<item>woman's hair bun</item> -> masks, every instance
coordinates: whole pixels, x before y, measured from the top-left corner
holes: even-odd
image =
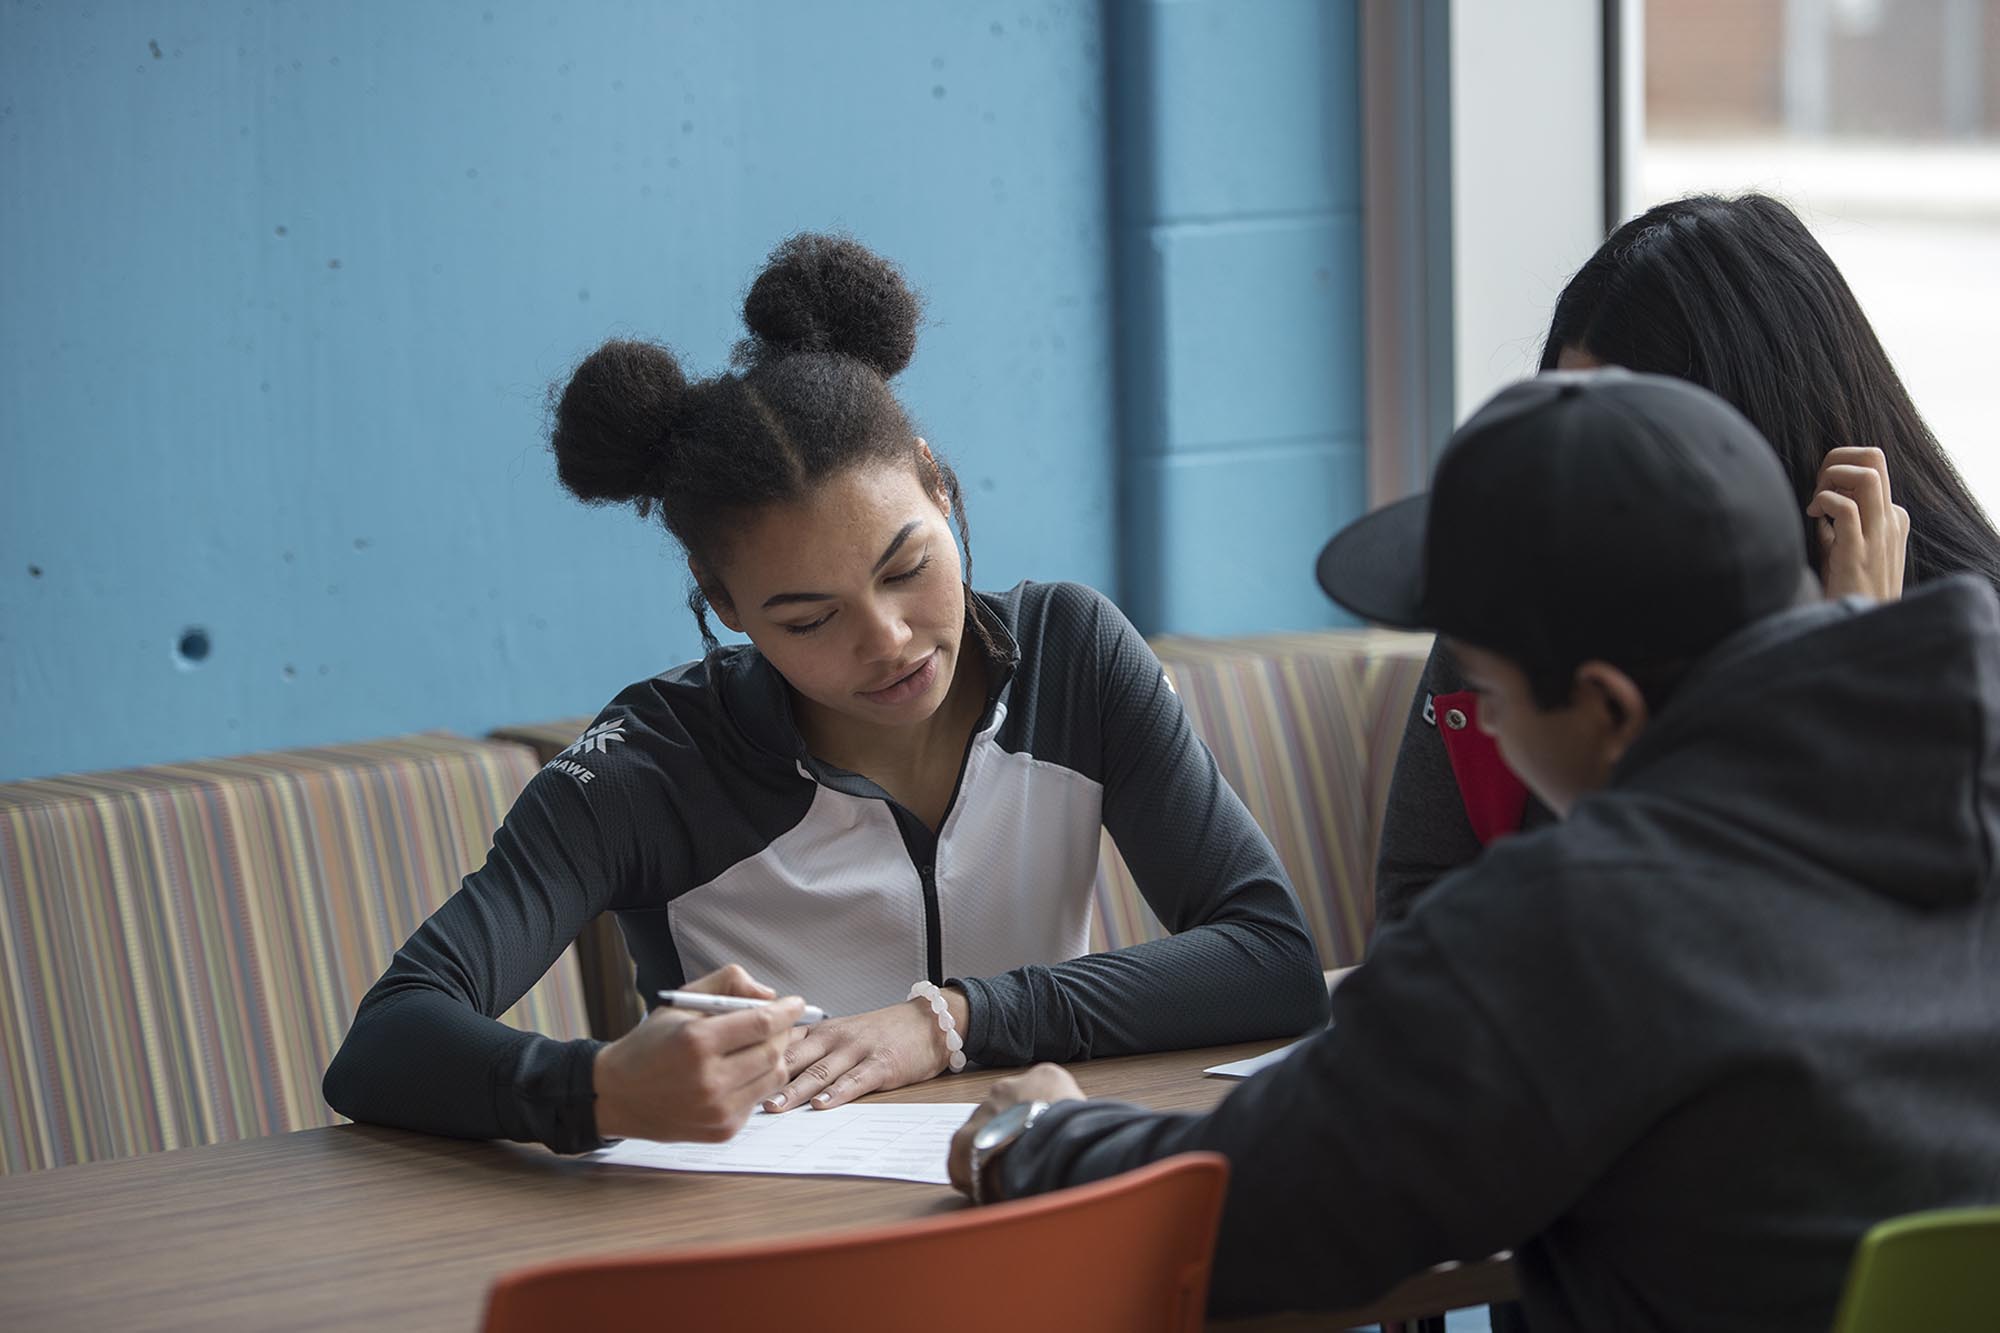
[[[671,425],[687,401],[688,383],[672,353],[662,346],[639,341],[609,340],[582,360],[556,400],[550,438],[561,483],[579,499],[593,503],[637,503],[643,516],[660,494],[658,479]]]
[[[858,359],[889,380],[906,367],[914,354],[921,304],[895,266],[849,237],[805,232],[781,242],[745,298],[744,319],[752,337],[737,349],[737,360],[751,366],[801,352],[832,352]]]

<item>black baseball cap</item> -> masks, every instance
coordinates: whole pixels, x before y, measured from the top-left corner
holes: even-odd
[[[1796,604],[1810,579],[1805,522],[1776,452],[1738,411],[1708,391],[1679,379],[1604,369],[1544,374],[1499,391],[1452,435],[1429,492],[1386,506],[1346,527],[1325,546],[1316,564],[1319,583],[1333,600],[1365,619],[1391,626],[1432,629],[1537,669],[1567,670],[1592,657],[1628,665],[1669,663],[1698,656],[1743,625]]]

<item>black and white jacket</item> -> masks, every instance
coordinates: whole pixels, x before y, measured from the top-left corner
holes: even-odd
[[[1277,857],[1196,736],[1150,648],[1107,598],[1076,584],[1023,584],[1002,595],[974,594],[970,606],[997,647],[990,692],[948,814],[936,833],[865,777],[817,762],[804,748],[781,677],[752,646],[728,647],[623,691],[579,740],[534,778],[497,834],[486,864],[408,941],[367,996],[324,1082],[328,1103],[350,1117],[454,1135],[539,1141],[564,1152],[596,1147],[590,1070],[598,1043],[525,1035],[494,1020],[538,979],[595,914],[617,912],[645,997],[731,962],[838,1015],[896,1004],[918,978],[960,986],[969,998],[967,1058],[994,1067],[1295,1035],[1325,1021],[1326,997],[1315,949]],[[1108,830],[1170,937],[1106,954],[1086,954],[1100,830]]]

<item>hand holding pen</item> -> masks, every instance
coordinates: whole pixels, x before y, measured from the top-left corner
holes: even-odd
[[[722,1015],[762,1007],[770,1003],[771,999],[737,995],[719,995],[693,990],[661,990],[656,993],[662,1005],[686,1010],[692,1013],[704,1015]],[[816,1005],[805,1004],[795,1024],[814,1024],[824,1021],[828,1015]],[[759,987],[768,992],[769,987]]]
[[[795,1025],[805,1020],[806,1004],[797,996],[781,998],[739,966],[733,964],[687,984],[682,990],[714,999],[732,998],[749,1004],[715,1016],[697,1013],[685,1005],[659,1005],[633,1031],[596,1051],[592,1068],[596,1130],[600,1137],[634,1137],[665,1141],[721,1142],[735,1135],[758,1102],[786,1085],[783,1056]]]

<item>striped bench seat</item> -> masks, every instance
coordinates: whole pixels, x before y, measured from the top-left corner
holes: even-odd
[[[1272,842],[1293,881],[1325,968],[1345,967],[1362,961],[1373,924],[1375,860],[1388,789],[1411,703],[1431,646],[1432,636],[1359,628],[1220,639],[1166,635],[1149,641],[1218,767]],[[1101,854],[1092,947],[1114,948],[1165,935],[1107,836]]]
[[[539,762],[524,748],[433,733],[377,742],[0,784],[0,1167],[9,1173],[328,1125],[340,1119],[320,1099],[320,1080],[364,993],[408,934],[484,859],[493,833]],[[588,1031],[573,949],[505,1018],[516,1025],[564,1038]]]
[[[1220,768],[1274,844],[1296,887],[1325,967],[1359,963],[1373,923],[1373,868],[1389,783],[1411,701],[1431,644],[1430,636],[1369,629],[1323,631],[1228,639],[1169,636],[1151,640],[1199,735],[1210,747]],[[606,915],[578,940],[594,1034],[607,1040],[623,1034],[641,1015],[632,966],[614,922]],[[1107,835],[1100,856],[1091,938],[1093,950],[1114,948],[1165,935]],[[497,730],[494,737],[533,747],[545,762],[574,742],[591,717]]]

